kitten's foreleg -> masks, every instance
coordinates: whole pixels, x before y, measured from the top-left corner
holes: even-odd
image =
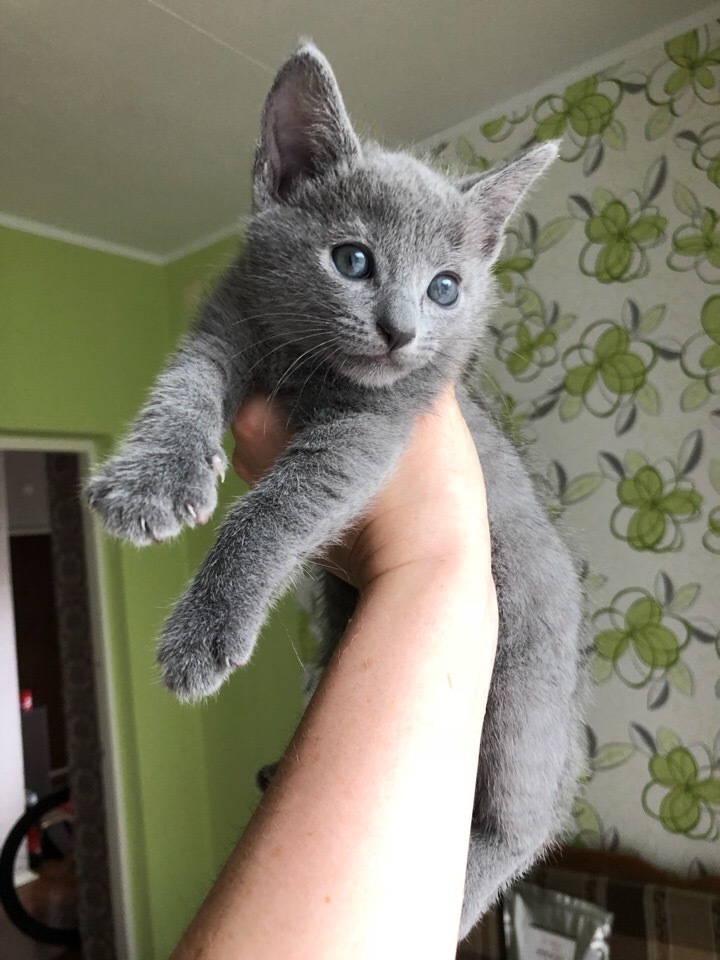
[[[212,313],[219,308],[210,302],[195,331],[178,351],[158,379],[149,399],[142,409],[119,451],[98,469],[87,485],[86,492],[90,504],[101,516],[108,532],[141,546],[175,536],[186,525],[206,522],[217,504],[216,482],[225,472],[227,459],[222,449],[222,436],[229,419],[242,399],[246,385],[236,357],[239,351],[223,334],[221,318]]]
[[[162,679],[182,699],[194,699],[214,692],[235,668],[248,661],[270,604],[281,593],[300,564],[340,536],[363,511],[389,475],[409,433],[411,422],[391,422],[372,413],[360,413],[312,425],[301,432],[262,483],[232,507],[197,575],[166,622],[158,653]]]

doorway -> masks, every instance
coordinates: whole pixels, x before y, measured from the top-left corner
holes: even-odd
[[[97,559],[78,495],[87,457],[82,452],[53,449],[3,449],[0,444],[0,640],[4,679],[0,685],[0,715],[6,720],[3,775],[9,790],[0,812],[0,842],[5,844],[0,917],[0,940],[13,945],[12,957],[20,960],[113,960],[131,955],[126,938],[126,920],[117,783],[99,600]]]

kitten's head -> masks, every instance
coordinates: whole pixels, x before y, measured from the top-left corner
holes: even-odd
[[[385,386],[429,364],[451,377],[459,371],[480,336],[493,286],[490,269],[500,250],[505,224],[528,187],[558,155],[556,143],[543,143],[505,166],[483,174],[453,180],[408,155],[361,143],[352,128],[330,65],[314,46],[305,43],[281,68],[266,100],[254,173],[255,211],[248,228],[247,258],[253,281],[253,299],[270,330],[269,343],[284,338],[308,358],[327,362],[356,382],[370,387]]]

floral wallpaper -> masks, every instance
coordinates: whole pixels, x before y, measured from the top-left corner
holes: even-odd
[[[491,346],[478,375],[496,399],[508,430],[531,441],[530,452],[561,505],[579,553],[587,558],[595,690],[587,730],[591,758],[586,782],[574,808],[573,843],[635,852],[661,866],[690,873],[720,872],[720,139],[720,23],[713,21],[634,58],[480,125],[468,123],[462,135],[433,141],[436,160],[481,171],[537,140],[563,137],[561,158],[513,226],[497,270],[503,300],[493,320]]]

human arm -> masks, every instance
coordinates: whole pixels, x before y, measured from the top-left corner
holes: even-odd
[[[351,535],[338,562],[362,594],[359,606],[262,803],[204,904],[174,953],[174,960],[228,960],[242,957],[313,958],[452,957],[457,937],[480,736],[495,647],[497,612],[489,560],[489,541],[482,476],[473,444],[454,400],[446,396],[437,410],[421,419],[404,456],[358,532]],[[283,441],[272,426],[246,447],[276,454]],[[263,470],[261,461],[240,469],[252,481]]]

